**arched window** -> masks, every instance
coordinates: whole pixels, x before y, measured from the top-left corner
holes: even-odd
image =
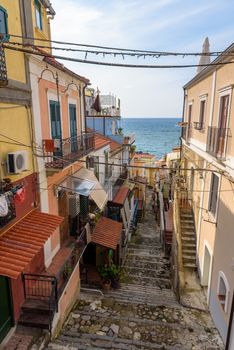
[[[218,288],[217,292],[219,301],[220,301],[221,307],[223,308],[224,312],[227,312],[228,303],[229,291],[229,287],[227,279],[225,275],[221,270],[219,273]]]

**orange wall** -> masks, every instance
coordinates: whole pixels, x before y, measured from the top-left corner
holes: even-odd
[[[60,172],[48,177],[47,182],[48,180],[48,189],[49,209],[49,213],[56,215],[58,215],[58,200],[55,194],[54,188],[54,184],[58,184],[62,182],[67,176],[72,174],[80,169],[84,166],[82,163],[82,165],[78,163],[74,163],[74,164],[61,171]]]
[[[40,108],[41,120],[42,134],[42,138],[47,139],[51,139],[50,130],[50,123],[49,106],[49,102],[47,96],[48,89],[57,95],[57,89],[56,84],[51,82],[44,79],[41,79],[39,83],[39,96]],[[62,132],[62,138],[66,138],[70,137],[69,130],[70,118],[69,120],[68,97],[76,99],[77,103],[77,109],[76,113],[77,117],[77,129],[79,134],[80,128],[80,123],[79,118],[80,120],[79,105],[80,101],[78,99],[78,92],[73,90],[74,91],[68,91],[67,93],[63,93],[68,86],[63,86],[59,85],[59,89],[61,105],[61,110]]]

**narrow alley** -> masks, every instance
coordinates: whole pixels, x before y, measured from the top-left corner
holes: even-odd
[[[139,223],[136,232],[132,237],[123,268],[124,274],[120,289],[105,292],[103,297],[88,301],[88,296],[83,294],[83,299],[79,301],[71,313],[65,325],[57,339],[47,345],[47,349],[67,349],[90,350],[99,349],[126,350],[175,349],[180,350],[223,349],[222,341],[207,311],[200,311],[182,306],[177,300],[171,286],[171,268],[169,259],[165,258],[161,248],[159,231],[151,207],[151,190],[147,189],[147,198],[145,218],[142,223]]]

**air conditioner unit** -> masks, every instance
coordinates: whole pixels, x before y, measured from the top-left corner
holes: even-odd
[[[14,152],[8,153],[7,158],[7,170],[9,174],[18,174],[28,169],[28,152],[26,151],[18,151]]]

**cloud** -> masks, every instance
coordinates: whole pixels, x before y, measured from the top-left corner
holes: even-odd
[[[195,2],[183,0],[108,0],[91,0],[87,2],[79,0],[53,0],[53,4],[57,13],[52,23],[52,35],[54,39],[65,41],[117,47],[174,51],[200,51],[205,37],[210,36],[212,49],[218,50],[228,44],[234,34],[232,27],[232,11],[227,11],[233,0],[226,0],[225,5],[217,0],[209,0],[205,2],[201,0]],[[103,93],[112,92],[120,97],[123,115],[152,116],[180,116],[182,112],[183,94],[182,86],[195,74],[195,69],[173,70],[126,69],[96,66],[75,63],[63,62],[67,66],[76,72],[89,78],[96,89],[97,85]],[[88,59],[105,60],[119,62],[150,63],[197,63],[198,57],[183,60],[174,57],[166,59],[152,60],[119,59],[105,58],[88,55]],[[68,56],[79,57],[76,53],[67,53]]]

